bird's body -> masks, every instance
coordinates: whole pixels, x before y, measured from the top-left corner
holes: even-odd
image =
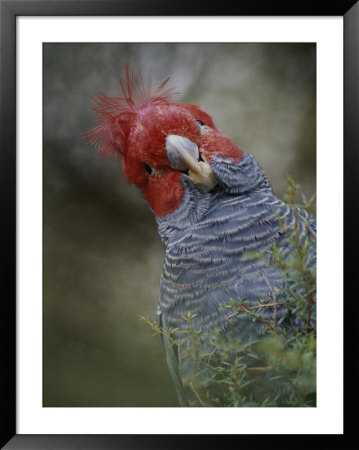
[[[161,327],[171,332],[182,346],[172,346],[167,335],[163,338],[168,363],[182,405],[196,405],[198,400],[191,390],[196,362],[187,357],[189,321],[184,320],[184,315],[191,314],[191,326],[199,333],[197,344],[202,352],[211,352],[211,337],[216,331],[224,338],[235,338],[238,343],[245,343],[263,334],[265,325],[245,315],[231,315],[221,305],[246,299],[247,305],[256,305],[260,302],[273,302],[283,284],[283,274],[262,255],[270,251],[275,244],[284,256],[293,251],[293,244],[289,238],[288,231],[296,219],[298,238],[304,240],[309,227],[315,232],[314,221],[302,211],[295,218],[291,208],[275,196],[264,173],[254,158],[237,147],[215,127],[209,115],[196,106],[171,103],[166,96],[160,96],[163,85],[156,95],[149,95],[151,89],[135,89],[138,80],[127,73],[127,90],[123,87],[124,98],[110,101],[102,95],[96,109],[99,114],[100,125],[91,132],[90,138],[103,151],[116,150],[122,157],[124,172],[130,182],[136,183],[155,214],[161,238],[166,245],[166,254],[160,283],[159,316]],[[266,319],[279,318],[287,312],[284,306],[268,308],[262,316]]]
[[[244,161],[236,165],[238,173],[234,169],[232,175],[235,180],[241,177],[243,163],[252,170],[254,183],[243,192],[231,192],[230,186],[217,185],[216,192],[209,193],[190,185],[188,189],[192,192],[184,200],[180,208],[170,216],[158,220],[160,234],[166,245],[166,253],[161,279],[159,307],[160,323],[166,329],[175,330],[176,339],[181,342],[181,333],[188,328],[188,323],[182,318],[186,314],[193,314],[193,325],[196,330],[200,330],[199,340],[202,352],[210,352],[211,348],[208,342],[216,329],[223,336],[229,335],[233,339],[232,329],[236,331],[235,338],[244,343],[261,335],[267,327],[243,315],[235,315],[229,319],[228,309],[221,308],[221,304],[228,304],[230,299],[238,301],[246,298],[246,305],[258,305],[259,301],[274,302],[276,296],[283,283],[283,274],[273,265],[268,264],[262,254],[271,250],[274,242],[284,256],[293,250],[293,245],[283,227],[291,228],[294,221],[292,209],[274,195],[268,181],[251,155],[244,154]],[[193,374],[194,366],[176,349],[171,348],[170,342],[165,342],[169,365],[178,365],[180,370],[172,371],[182,404],[197,404],[197,399],[192,397],[185,387]],[[303,210],[302,215],[296,217],[300,238],[304,241],[308,231],[306,227],[310,219]],[[275,308],[276,320],[288,311],[285,306]],[[272,320],[274,313],[273,308],[269,308],[261,318]],[[264,176],[254,177],[256,171]],[[200,199],[196,202],[190,202],[195,197]],[[185,332],[182,338],[188,338]],[[312,221],[313,231],[315,227]]]

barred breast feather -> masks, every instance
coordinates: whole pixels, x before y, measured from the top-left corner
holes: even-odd
[[[200,344],[205,351],[210,351],[208,336],[216,330],[225,336],[235,330],[236,337],[243,343],[261,334],[264,326],[241,316],[235,316],[228,321],[228,310],[221,308],[221,304],[228,304],[232,298],[237,301],[244,299],[254,304],[267,299],[271,299],[283,282],[281,273],[263,258],[263,252],[269,251],[275,243],[284,254],[291,251],[291,245],[283,226],[290,228],[294,220],[292,209],[274,195],[263,172],[259,172],[256,180],[257,170],[251,180],[258,185],[254,188],[243,190],[243,185],[238,189],[239,182],[233,183],[235,192],[222,183],[214,192],[208,193],[201,191],[186,180],[186,195],[182,205],[171,220],[162,219],[159,223],[160,233],[166,245],[166,252],[161,279],[159,305],[161,325],[167,329],[176,330],[176,340],[186,339],[186,334],[181,333],[188,325],[183,318],[184,314],[195,315],[192,326],[201,331]],[[167,357],[172,375],[176,382],[178,392],[183,404],[191,404],[190,393],[186,388],[186,382],[193,368],[178,350],[170,346],[165,338]],[[307,232],[305,216],[299,216],[298,228],[303,240]],[[235,177],[233,167],[227,174],[226,182],[229,183],[229,172]],[[285,312],[285,308],[276,310],[278,317]],[[273,314],[268,308],[267,314]]]

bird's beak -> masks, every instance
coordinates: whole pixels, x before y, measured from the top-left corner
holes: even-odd
[[[203,160],[201,156],[196,143],[185,137],[177,135],[168,135],[166,139],[166,145],[167,155],[171,167],[177,170],[184,172],[188,171],[188,175],[194,183],[204,186],[209,190],[213,189],[217,183],[214,173],[209,163]]]

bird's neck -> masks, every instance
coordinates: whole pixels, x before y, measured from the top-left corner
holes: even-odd
[[[172,236],[178,232],[187,228],[193,224],[201,220],[206,214],[212,205],[213,195],[204,189],[194,185],[190,180],[183,180],[183,184],[185,185],[185,194],[179,207],[171,214],[161,217],[156,218],[157,221],[159,234],[166,246]]]
[[[217,186],[210,192],[203,188],[195,184],[190,180],[184,177],[182,180],[185,192],[180,205],[173,213],[157,218],[158,227],[160,236],[163,242],[167,245],[170,239],[177,233],[189,228],[194,224],[199,222],[209,211],[225,198],[243,198],[249,195],[263,196],[268,197],[273,195],[272,189],[267,178],[259,165],[252,155],[243,152],[243,157],[238,163],[232,163],[225,158],[217,157],[212,158],[212,167],[218,182]]]

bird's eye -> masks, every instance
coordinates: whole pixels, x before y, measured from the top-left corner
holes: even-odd
[[[204,122],[200,120],[196,120],[197,123],[201,126],[205,126],[205,123]]]
[[[154,175],[155,171],[154,170],[151,166],[146,163],[143,163],[143,165],[146,171],[150,176]]]

